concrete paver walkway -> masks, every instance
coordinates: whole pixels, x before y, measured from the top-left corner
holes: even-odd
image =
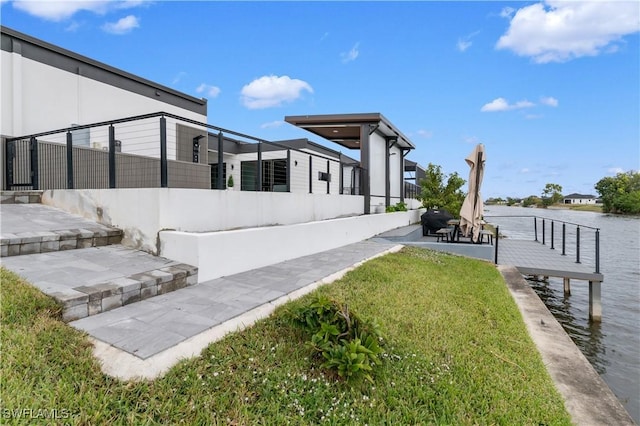
[[[363,241],[357,243],[202,283],[107,312],[71,322],[72,327],[85,331],[92,337],[97,349],[95,353],[102,360],[104,372],[125,379],[138,378],[152,378],[161,374],[182,358],[196,356],[209,344],[229,332],[241,329],[270,314],[277,306],[336,279],[366,260],[402,248],[394,244]]]
[[[36,203],[13,204],[8,199],[0,205],[3,249],[2,265],[20,275],[44,292],[63,304],[63,318],[76,328],[88,333],[96,348],[95,352],[107,373],[120,378],[155,377],[168,369],[183,357],[196,355],[211,342],[268,314],[278,305],[312,290],[322,283],[330,282],[366,260],[401,247],[390,241],[365,241],[198,284],[196,268],[116,244],[105,236],[121,237],[121,231],[101,225],[58,209]],[[60,244],[49,246],[54,240]],[[14,254],[13,245],[19,248]]]

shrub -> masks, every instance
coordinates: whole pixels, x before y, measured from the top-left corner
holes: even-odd
[[[303,329],[310,337],[307,346],[311,348],[316,357],[324,360],[322,367],[336,371],[338,375],[348,381],[366,379],[372,382],[371,372],[374,366],[381,364],[380,355],[382,351],[379,344],[382,340],[378,327],[375,323],[363,320],[357,315],[349,310],[348,305],[339,303],[324,296],[319,295],[312,299],[311,303],[303,306],[292,312],[292,322]]]
[[[394,205],[387,206],[386,208],[386,212],[392,212],[407,211],[407,207],[406,203],[402,202],[399,202]]]

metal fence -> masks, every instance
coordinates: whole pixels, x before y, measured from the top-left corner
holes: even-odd
[[[67,189],[169,187],[220,189],[232,188],[247,191],[258,191],[361,195],[363,191],[363,171],[357,163],[341,161],[341,154],[328,148],[323,156],[311,148],[298,148],[293,144],[272,142],[230,130],[163,112],[149,114],[49,131],[31,135],[3,140],[2,152],[3,176],[2,188],[10,190],[21,189]],[[405,197],[416,198],[420,187],[405,182]]]
[[[407,198],[418,199],[419,196],[421,192],[421,188],[420,186],[410,182],[405,181],[404,184],[404,197]]]
[[[510,238],[519,239],[531,239],[548,247],[552,250],[559,250],[563,256],[572,256],[577,264],[586,261],[594,264],[596,273],[600,273],[600,229],[590,226],[532,215],[512,216],[491,215],[483,217],[496,225],[496,235],[500,235],[500,227],[507,231]],[[498,238],[496,238],[496,264],[497,262],[497,254]]]

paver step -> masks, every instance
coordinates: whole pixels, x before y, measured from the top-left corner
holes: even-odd
[[[38,204],[42,202],[41,201],[43,191],[33,190],[27,190],[23,191],[0,191],[0,204],[25,204],[34,203]]]
[[[1,221],[0,250],[0,257],[4,257],[61,251],[81,248],[102,246],[121,243],[123,233],[120,229],[96,223],[82,217],[74,215],[52,207],[40,204],[26,203],[24,204],[0,204]]]
[[[104,312],[126,305],[196,284],[198,280],[196,267],[118,245],[110,245],[76,250],[16,256],[3,259],[3,266],[15,272],[37,287],[43,292],[57,300],[63,306],[63,320],[68,322]]]
[[[2,234],[0,241],[0,257],[4,257],[33,254],[101,246],[120,243],[122,238],[122,231],[118,229],[98,226],[90,228],[32,232],[25,232],[13,234]]]

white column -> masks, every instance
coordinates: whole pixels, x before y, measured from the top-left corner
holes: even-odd
[[[602,317],[601,294],[601,281],[589,281],[589,315],[591,320],[600,322]]]

